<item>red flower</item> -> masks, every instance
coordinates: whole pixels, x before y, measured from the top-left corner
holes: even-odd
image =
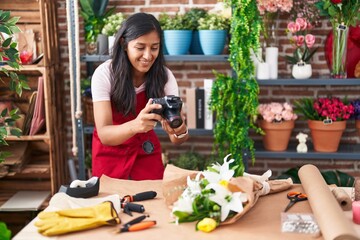
[[[342,3],[342,0],[331,0],[331,2],[335,4],[339,4]]]
[[[328,118],[334,121],[338,121],[345,120],[349,119],[350,117],[354,112],[354,108],[351,104],[345,105],[340,99],[336,97],[331,97],[333,98],[320,98],[315,101],[313,105],[314,109],[321,118],[322,119],[326,119]]]

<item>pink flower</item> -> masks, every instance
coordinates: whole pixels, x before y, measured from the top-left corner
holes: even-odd
[[[288,103],[283,103],[271,102],[273,103],[261,104],[258,107],[258,111],[261,116],[265,121],[270,122],[278,122],[291,120],[295,120],[297,119],[297,115],[293,112],[293,110],[292,106]]]
[[[289,22],[287,26],[287,28],[291,33],[295,33],[299,31],[300,29],[300,25],[298,23],[294,22]]]
[[[307,34],[305,37],[305,41],[308,48],[310,48],[314,45],[315,41],[315,36],[311,34]]]
[[[307,27],[307,23],[306,19],[302,18],[297,18],[296,21],[297,24],[299,24],[301,30],[305,30]]]
[[[304,44],[305,37],[303,35],[298,35],[300,36],[297,36],[296,44],[299,48],[300,47]]]

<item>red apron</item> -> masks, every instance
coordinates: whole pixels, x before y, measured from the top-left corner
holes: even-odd
[[[152,130],[146,133],[140,133],[135,135],[120,145],[114,146],[106,146],[101,143],[95,126],[93,135],[92,146],[92,167],[93,175],[99,177],[103,174],[110,177],[121,179],[144,180],[162,179],[163,177],[164,167],[162,161],[162,152],[160,142],[155,132]],[[135,119],[133,115],[125,117],[120,113],[116,112],[115,108],[112,106],[113,122],[114,125],[119,125],[129,121]],[[148,100],[144,91],[137,94],[136,115],[144,108]],[[146,153],[143,148],[143,143],[150,140],[154,147],[153,153]]]

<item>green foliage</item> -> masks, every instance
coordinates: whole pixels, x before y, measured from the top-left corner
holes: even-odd
[[[122,22],[125,20],[125,16],[123,13],[119,12],[118,13],[110,15],[105,20],[104,19],[105,23],[102,30],[102,34],[104,34],[108,36],[115,36],[115,35],[120,27],[121,27]]]
[[[200,18],[203,18],[207,16],[207,11],[205,9],[199,8],[191,8],[190,10],[185,13],[186,18],[188,19],[191,26],[191,30],[198,30],[198,22]]]
[[[300,60],[306,63],[309,63],[310,61],[310,60],[317,50],[319,48],[313,48],[315,49],[311,50],[305,44],[305,48],[304,53],[302,53],[300,48],[297,48],[294,52],[292,56],[286,55],[285,57],[288,63],[295,65],[296,64],[300,62]]]
[[[345,173],[338,170],[330,170],[326,171],[321,171],[321,175],[322,175],[326,183],[330,185],[330,184],[334,184],[339,187],[353,187],[355,179],[355,178]],[[285,179],[290,178],[292,179],[294,183],[298,183],[299,184],[301,183],[300,179],[298,175],[299,167],[295,167],[297,168],[293,168],[289,169],[281,174],[281,175],[276,178],[279,179]]]
[[[10,240],[11,238],[11,231],[9,230],[4,222],[0,222],[0,240]]]
[[[12,41],[12,35],[15,33],[20,32],[20,30],[16,25],[20,17],[10,17],[10,12],[0,10],[0,62],[4,62],[10,67],[16,70],[20,70],[20,61],[19,54],[17,48],[17,43]],[[0,145],[8,145],[5,139],[8,135],[7,126],[11,127],[10,133],[14,135],[19,137],[21,134],[21,130],[17,128],[13,127],[15,123],[15,120],[19,118],[17,109],[12,110],[8,113],[8,109],[4,109],[0,114]],[[0,71],[8,77],[10,78],[10,90],[14,91],[21,96],[23,89],[30,89],[27,82],[26,78],[22,75],[18,75],[15,71],[11,71],[3,67],[0,67]],[[6,157],[10,155],[5,152],[0,152],[0,164],[4,159]],[[3,80],[0,78],[1,82]]]
[[[161,26],[162,30],[191,30],[192,28],[192,24],[190,20],[187,15],[183,14],[177,14],[173,16],[171,16],[166,13],[162,13],[159,15],[159,19],[158,19]]]
[[[114,13],[115,8],[110,8],[107,12],[105,11],[107,7],[109,0],[81,0],[79,1],[81,9],[80,13],[84,20],[85,26],[84,24],[85,32],[85,38],[86,42],[91,42],[96,41],[98,34],[100,34],[105,24],[105,19]]]
[[[315,110],[313,106],[315,100],[312,98],[301,98],[301,99],[294,102],[294,108],[295,106],[294,112],[300,115],[300,116],[302,115],[305,119],[312,120],[317,120],[319,117],[318,113]]]
[[[231,37],[229,46],[230,50],[229,60],[236,76],[226,76],[223,74],[216,73],[216,80],[213,87],[210,101],[211,109],[216,112],[217,117],[214,132],[214,149],[218,149],[219,156],[225,156],[230,153],[235,160],[232,167],[236,168],[234,176],[242,176],[244,171],[243,156],[244,152],[249,152],[249,156],[253,162],[255,161],[254,150],[254,142],[249,136],[249,130],[252,129],[259,133],[260,129],[256,127],[254,120],[257,112],[259,87],[254,75],[254,66],[250,56],[250,49],[258,49],[259,45],[259,38],[261,26],[261,22],[256,0],[227,0],[233,11],[232,13],[230,33]]]
[[[199,26],[198,27],[199,30],[226,30],[228,31],[230,27],[230,19],[227,18],[221,15],[215,14],[209,14],[204,17],[199,19],[198,22]]]
[[[175,159],[170,162],[172,164],[180,168],[191,170],[197,170],[202,171],[204,168],[205,158],[198,153],[194,152],[187,152],[185,153],[180,155]]]

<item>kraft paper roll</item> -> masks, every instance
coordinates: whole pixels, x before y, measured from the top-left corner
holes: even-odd
[[[308,164],[300,167],[298,174],[305,192],[308,196],[308,201],[325,240],[360,240],[355,230],[346,217],[343,211],[334,197],[318,169],[314,165]]]
[[[339,188],[335,188],[331,190],[331,191],[339,205],[342,209],[344,211],[348,211],[352,209],[352,202],[350,197],[344,189]]]

